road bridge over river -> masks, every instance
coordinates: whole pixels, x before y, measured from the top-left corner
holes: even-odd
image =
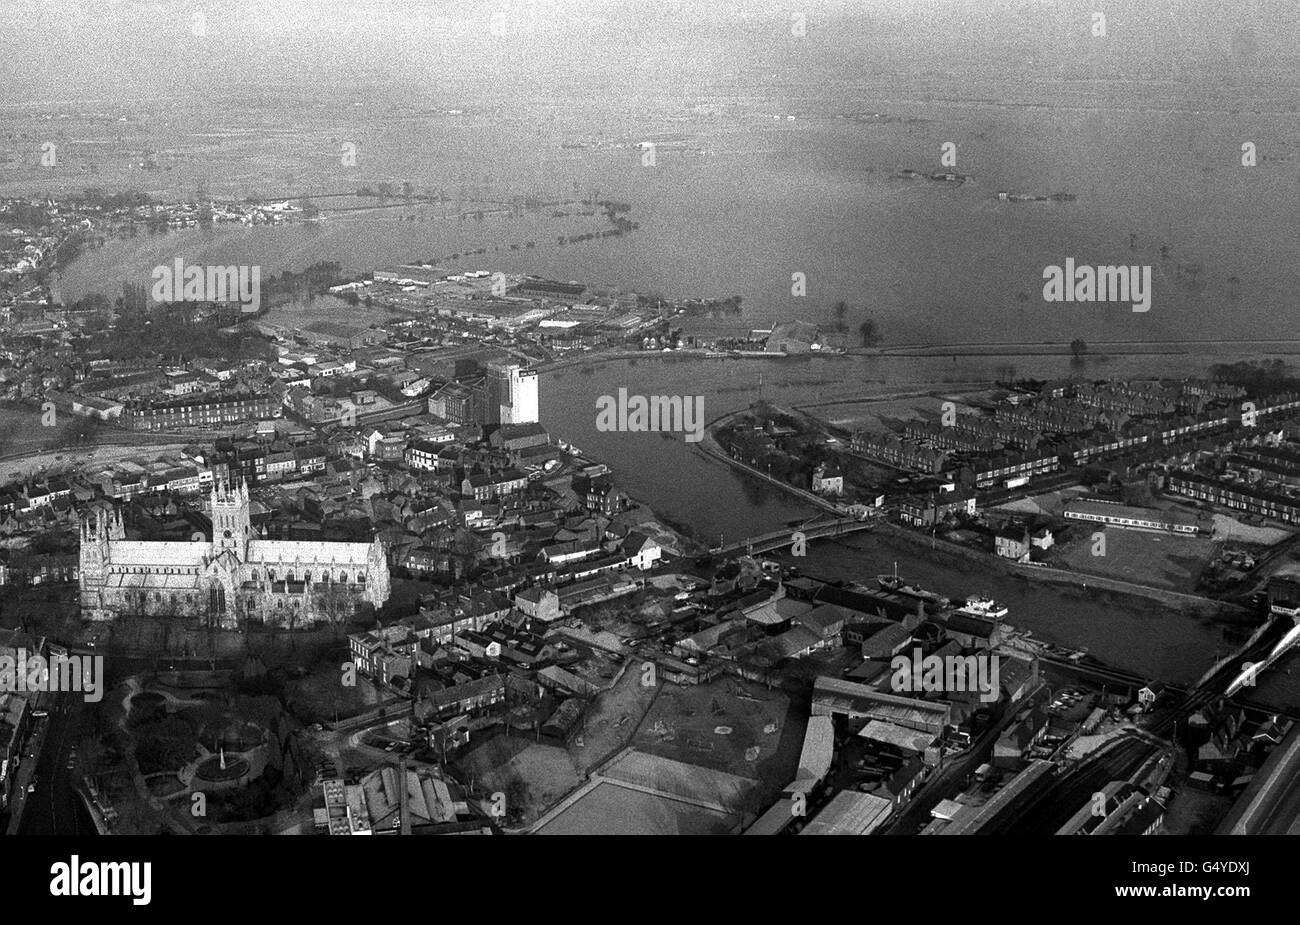
[[[856,518],[818,516],[795,526],[755,536],[715,549],[714,554],[726,556],[739,554],[753,555],[792,546],[801,536],[804,541],[844,536],[863,531],[873,529],[876,525],[873,519],[864,520]]]

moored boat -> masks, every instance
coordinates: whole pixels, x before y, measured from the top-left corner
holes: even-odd
[[[1004,618],[1010,611],[1005,606],[990,598],[982,597],[977,595],[968,599],[963,606],[958,608],[959,613],[984,619],[997,620]]]

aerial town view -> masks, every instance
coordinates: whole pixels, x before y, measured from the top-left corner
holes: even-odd
[[[8,836],[219,835],[1300,835],[1300,248],[1300,6],[1194,0],[664,0],[429,0],[16,0],[0,7],[0,824]],[[1006,858],[1031,876],[1125,844],[1093,877],[1104,896],[1250,897],[1247,852],[1092,840],[1052,858],[1010,838]],[[34,869],[37,893],[150,899],[149,863],[118,869],[59,846]],[[914,860],[946,843],[895,839]]]

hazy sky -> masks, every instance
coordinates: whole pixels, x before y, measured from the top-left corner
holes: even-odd
[[[0,0],[0,102],[15,103],[93,97],[124,99],[228,85],[233,82],[314,86],[381,82],[425,84],[465,80],[513,91],[631,82],[728,80],[748,72],[769,72],[815,82],[829,78],[859,79],[881,73],[957,73],[973,69],[990,76],[1027,69],[1050,76],[1169,75],[1181,80],[1239,78],[1264,85],[1294,78],[1300,26],[1300,3],[1290,0],[664,0],[157,0]],[[1090,34],[1094,9],[1108,14],[1106,38]],[[806,16],[806,37],[792,35],[792,15]]]

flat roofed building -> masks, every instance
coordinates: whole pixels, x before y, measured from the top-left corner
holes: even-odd
[[[829,773],[833,762],[835,741],[832,716],[811,716],[807,725],[796,780],[787,788],[787,792],[800,792],[807,793]]]
[[[449,382],[438,389],[428,398],[427,405],[429,413],[453,424],[468,424],[483,423],[484,415],[483,411],[486,401],[485,390],[481,383],[471,383]]]
[[[1087,499],[1076,499],[1069,502],[1063,510],[1063,516],[1068,519],[1093,522],[1130,529],[1156,530],[1165,532],[1195,535],[1200,529],[1196,517],[1177,511],[1166,511]]]
[[[815,816],[808,823],[800,835],[869,835],[881,826],[891,815],[893,808],[892,801],[876,795],[846,790],[839,793]]]

